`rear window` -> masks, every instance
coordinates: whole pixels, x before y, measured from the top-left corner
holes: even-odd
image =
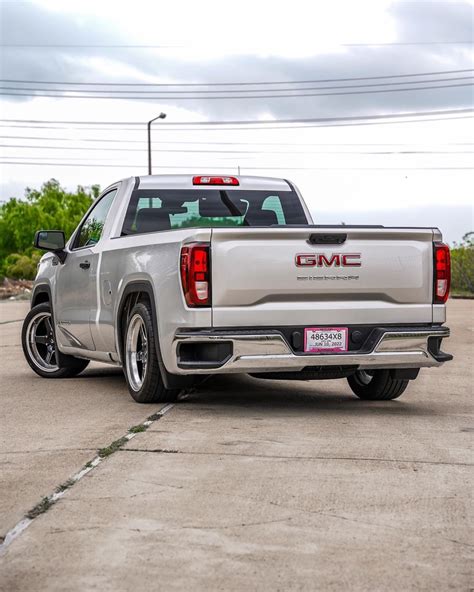
[[[122,231],[123,235],[135,234],[193,227],[273,226],[277,225],[306,224],[307,220],[299,199],[294,191],[257,191],[234,190],[230,191],[213,189],[193,190],[138,190],[132,192]]]

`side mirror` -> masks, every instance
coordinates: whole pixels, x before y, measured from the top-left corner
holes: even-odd
[[[65,244],[65,236],[63,231],[53,230],[47,231],[41,230],[36,232],[34,242],[35,247],[42,250],[54,252],[58,257],[62,263],[64,262],[66,253],[64,252]]]

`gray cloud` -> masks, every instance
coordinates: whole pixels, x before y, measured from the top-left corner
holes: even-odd
[[[430,40],[449,41],[456,40],[473,41],[473,26],[474,16],[472,4],[460,1],[456,2],[420,1],[412,0],[407,2],[399,2],[393,5],[391,11],[397,22],[398,33],[401,41],[424,40]]]
[[[319,55],[310,58],[294,59],[281,57],[237,56],[220,58],[210,59],[199,63],[181,60],[167,53],[128,49],[80,48],[5,49],[2,60],[2,77],[15,79],[118,82],[123,81],[91,70],[78,61],[74,64],[74,57],[108,57],[123,65],[132,66],[144,75],[164,77],[179,82],[211,82],[320,79],[459,69],[472,67],[472,55],[465,46],[447,45],[422,45],[418,46],[352,47],[343,53]],[[167,103],[187,107],[210,119],[253,118],[268,112],[279,118],[340,116],[472,107],[472,86],[414,92],[402,92],[321,97],[244,100],[208,100],[202,98],[191,101],[167,101]],[[125,44],[129,41],[125,32],[116,31],[106,22],[52,12],[33,4],[21,2],[2,3],[2,39],[5,44]],[[466,40],[472,38],[472,6],[465,2],[398,2],[391,7],[391,15],[396,20],[399,42]],[[29,100],[3,96],[3,100]],[[91,106],[93,101],[84,99],[84,105]]]

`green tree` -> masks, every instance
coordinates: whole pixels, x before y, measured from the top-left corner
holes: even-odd
[[[55,229],[64,230],[67,239],[71,235],[82,217],[100,190],[98,185],[94,185],[89,188],[78,186],[76,192],[67,192],[56,179],[52,179],[43,184],[40,190],[26,188],[24,199],[12,198],[0,207],[0,275],[31,280],[35,274],[38,252],[34,250],[32,245],[35,232],[40,229]]]
[[[460,244],[455,243],[451,251],[452,283],[452,291],[455,293],[474,293],[474,232],[468,232],[463,238]]]

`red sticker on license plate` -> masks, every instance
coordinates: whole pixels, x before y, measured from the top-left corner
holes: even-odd
[[[314,328],[305,328],[304,351],[310,353],[333,352],[331,353],[344,352],[348,350],[348,327],[314,327]]]

